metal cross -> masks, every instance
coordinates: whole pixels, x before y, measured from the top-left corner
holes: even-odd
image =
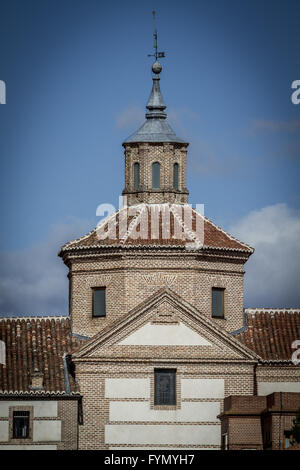
[[[155,57],[156,61],[157,61],[158,58],[162,58],[165,57],[165,52],[158,52],[157,45],[157,33],[155,17],[156,13],[155,11],[152,12],[153,18],[153,29],[154,45],[154,49],[155,53],[153,54],[148,54],[149,58],[151,56]]]

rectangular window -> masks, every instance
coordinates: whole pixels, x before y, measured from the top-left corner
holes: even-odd
[[[105,317],[106,315],[106,291],[105,287],[100,287],[102,288],[94,288],[93,291],[93,317]]]
[[[178,163],[175,163],[173,166],[173,186],[175,190],[178,190],[178,179],[179,167]]]
[[[224,318],[224,290],[226,289],[220,288],[212,288],[212,317],[220,318]]]
[[[160,189],[160,163],[158,162],[156,162],[152,164],[152,189]]]
[[[29,421],[30,413],[27,411],[14,411],[13,414],[13,438],[22,439],[28,438],[29,436]]]
[[[139,182],[140,176],[140,166],[138,162],[134,163],[134,190],[138,190],[140,186],[140,180]]]
[[[155,390],[154,403],[156,405],[176,405],[176,370],[170,369],[162,369],[160,370],[155,370],[154,385]]]

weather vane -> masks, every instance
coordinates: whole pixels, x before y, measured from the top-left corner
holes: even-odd
[[[152,57],[151,56],[155,57],[156,61],[157,61],[158,58],[162,58],[165,57],[165,52],[158,52],[157,45],[157,33],[155,17],[156,13],[155,11],[152,12],[153,16],[153,29],[154,45],[154,49],[155,53],[153,54],[148,54],[148,57]]]

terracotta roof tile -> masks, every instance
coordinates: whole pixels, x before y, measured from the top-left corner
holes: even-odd
[[[6,366],[0,364],[0,393],[7,392],[30,392],[31,377],[35,370],[38,370],[44,374],[44,392],[65,392],[64,370],[62,357],[64,353],[69,354],[82,342],[72,336],[71,332],[70,319],[67,317],[22,317],[17,318],[0,318],[0,340],[4,341],[6,348]],[[70,387],[72,392],[76,392],[76,384],[69,374]]]
[[[144,247],[163,246],[186,246],[192,243],[197,243],[196,249],[205,248],[245,251],[250,254],[255,250],[230,235],[187,205],[171,204],[141,204],[128,209],[124,208],[116,212],[104,220],[99,226],[88,234],[64,245],[61,250],[60,255],[65,251],[88,248],[96,248],[102,246],[119,246],[128,247],[140,246]],[[135,215],[131,215],[129,211],[135,211]],[[99,235],[105,233],[105,238]]]
[[[247,329],[243,332],[239,333],[236,337],[247,346],[253,350],[264,359],[269,360],[291,360],[292,355],[295,350],[291,348],[292,342],[300,339],[300,309],[295,309],[246,309]]]

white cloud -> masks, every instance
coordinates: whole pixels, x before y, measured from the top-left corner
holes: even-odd
[[[250,307],[300,307],[300,214],[288,208],[286,204],[275,204],[250,213],[229,228],[229,233],[248,243],[255,248],[255,252],[246,264],[245,289],[245,306]],[[89,221],[74,220],[69,223],[55,225],[51,230],[47,239],[29,249],[18,252],[0,253],[0,314],[68,314],[68,288],[67,269],[57,254],[62,244],[86,233],[94,227]]]
[[[246,271],[245,282],[245,307],[281,308],[286,307],[300,308],[300,214],[283,203],[265,207],[252,212],[229,228],[229,233],[254,247],[255,251],[245,266]]]
[[[68,288],[67,269],[61,259],[56,255],[63,244],[90,231],[92,227],[90,222],[76,219],[72,219],[69,223],[55,225],[51,229],[48,237],[40,243],[26,250],[15,252],[8,252],[0,253],[0,315],[15,314],[68,314]]]

